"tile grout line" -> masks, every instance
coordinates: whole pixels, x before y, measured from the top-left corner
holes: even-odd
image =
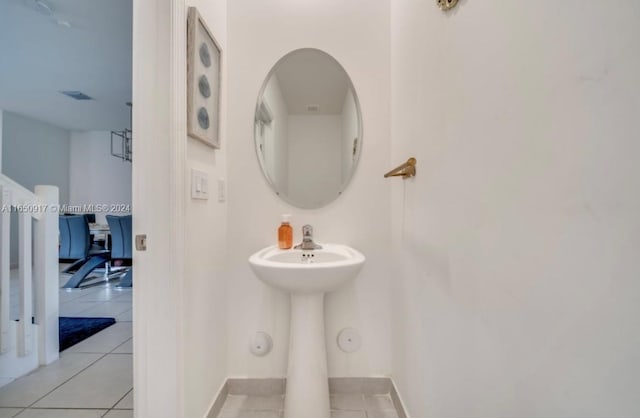
[[[90,367],[110,353],[105,353],[100,357],[98,358],[63,382],[58,385],[50,391],[45,394],[39,398],[27,407],[25,408],[31,408],[37,403],[56,390],[71,380]],[[99,353],[77,353],[80,354],[101,354]],[[38,408],[33,408],[34,409],[40,409]],[[69,408],[72,409],[74,408]]]
[[[15,418],[16,417],[26,410],[27,409],[22,408],[18,413],[12,416],[12,418]],[[16,408],[19,409],[21,408]]]
[[[132,355],[128,353],[70,353],[73,354],[103,354],[103,355],[79,371],[68,379],[64,381],[28,406],[26,407],[17,407],[19,408],[23,408],[15,417],[28,410],[48,409],[71,410],[75,409],[90,410],[102,410],[106,409],[105,415],[103,417],[115,408],[116,405],[126,397],[129,393],[133,391],[133,388],[129,390],[126,394],[116,401],[111,407],[101,408],[74,407],[70,406],[66,407],[34,407],[35,404],[59,388],[102,359],[109,355],[118,355],[122,354],[127,355]],[[121,409],[114,409],[117,410],[134,410],[127,408],[123,408]]]
[[[131,355],[134,353],[115,353],[114,351],[124,344],[133,339],[133,335],[121,343],[119,344],[110,351],[105,353],[101,352],[83,351],[74,351],[69,354],[100,354],[109,355],[113,354],[114,355],[127,354]],[[98,335],[102,332],[108,329],[112,326],[119,324],[130,323],[132,324],[132,321],[116,321],[116,322],[110,326],[106,328],[91,336],[85,340],[81,341],[76,344],[80,344],[85,341],[91,338]]]
[[[133,388],[127,392],[110,407],[102,408],[98,408],[74,407],[70,406],[66,407],[46,407],[40,408],[32,407],[33,404],[22,411],[19,414],[29,409],[50,409],[71,410],[75,409],[88,410],[107,410],[102,417],[105,417],[110,411],[127,410],[134,410],[127,408],[115,409],[115,406],[124,399],[127,395],[133,391]],[[114,353],[112,352],[133,338],[131,337],[121,344],[107,353],[85,353],[81,352],[71,353],[69,354],[103,354],[103,356],[97,359],[92,363],[67,380],[39,399],[34,402],[34,404],[36,403],[69,381],[97,362],[109,355],[131,355],[131,353]]]
[[[115,403],[105,414],[105,415],[109,413],[109,411],[116,410],[133,410],[133,408],[129,409],[127,408],[117,409],[114,407],[118,405],[118,403],[119,403],[133,391],[133,388],[130,390]]]
[[[68,300],[63,302],[62,304],[64,304],[76,301],[77,302],[80,298],[88,296],[92,294],[98,293],[101,289],[95,289],[95,291],[90,291],[83,293],[83,289],[79,289],[81,290],[63,291],[67,294],[77,294],[77,296]],[[62,288],[63,285],[59,286]]]
[[[110,355],[132,355],[132,353],[114,353],[118,348],[132,340],[131,336],[108,352],[104,353],[96,352],[77,352],[69,353],[70,355],[81,354],[91,354],[99,356],[82,368],[54,386],[45,393],[37,398],[26,406],[11,407],[11,409],[15,409],[19,411],[11,417],[18,417],[27,411],[48,409],[57,410],[75,410],[79,409],[88,410],[105,411],[103,417],[115,410],[132,410],[132,408],[115,409],[116,405],[132,392],[133,388],[128,391],[110,407],[92,408],[65,406],[60,407],[34,406],[39,402],[71,381],[103,359]],[[97,298],[99,293],[104,291],[105,287],[97,287],[94,289],[81,289],[76,292],[67,292],[72,294],[64,297],[68,299],[60,303],[60,307],[68,307],[70,308],[77,307],[80,303],[83,309],[78,312],[74,312],[68,316],[75,317],[79,317],[88,311],[105,305],[109,302],[120,303],[133,303],[126,294],[130,292],[120,292],[113,298],[106,300],[87,300],[82,298],[92,298],[91,295]],[[127,310],[116,315],[109,313],[108,315],[116,318],[116,323],[132,324],[133,320],[125,321],[119,321],[117,317],[133,310],[132,307]],[[86,303],[93,305],[86,308],[82,306]],[[61,288],[63,284],[61,281]]]
[[[88,311],[94,309],[98,306],[104,305],[108,303],[113,303],[128,304],[131,302],[120,302],[114,301],[108,300],[110,301],[101,301],[95,306],[93,306],[82,311],[77,314],[79,315]],[[100,314],[99,316],[103,316],[111,315],[115,318],[117,318],[117,316],[121,315],[133,309],[129,309],[125,311],[117,314],[114,314],[110,312],[105,314]],[[131,321],[122,321],[125,322],[133,322]]]
[[[130,354],[132,355],[134,353],[114,353],[115,349],[116,350],[123,345],[127,343],[133,339],[133,336],[132,336],[111,350],[108,354]],[[116,324],[118,323],[116,320]]]
[[[86,308],[78,312],[76,312],[72,315],[75,316],[81,316],[81,314],[95,307],[96,306],[101,304],[105,302],[103,301],[88,301],[84,302],[76,301],[69,301],[69,303],[82,303],[93,304],[95,303],[96,305]]]
[[[103,304],[107,302],[104,301],[97,301],[97,303],[95,302],[86,302],[89,303],[94,303],[96,304],[83,310],[77,313],[77,315],[80,315],[87,311],[88,311],[95,308],[95,307],[103,305]]]
[[[64,410],[73,410],[77,409],[82,410],[107,410],[108,408],[85,407],[80,408],[74,407],[62,407],[56,406],[58,407],[43,407],[29,408],[25,408],[21,413],[28,410]]]
[[[361,418],[373,418],[374,414],[377,416],[386,412],[394,412],[389,416],[399,417],[398,411],[393,405],[390,393],[378,394],[357,393],[352,394],[330,393],[330,397],[347,395],[359,400],[361,405],[357,407],[337,408],[331,406],[330,410],[333,418],[334,413],[338,416],[344,416],[344,414],[357,414]],[[236,416],[245,416],[241,413],[266,412],[274,412],[282,414],[283,410],[271,408],[263,405],[257,405],[250,407],[241,405],[232,407],[227,404],[230,397],[256,398],[265,396],[259,395],[237,394],[234,395],[228,394],[222,406],[220,413],[224,412],[241,414]],[[376,407],[367,404],[367,398],[383,398],[389,402],[390,408],[384,406]]]

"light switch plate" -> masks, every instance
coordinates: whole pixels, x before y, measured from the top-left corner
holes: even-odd
[[[207,200],[209,197],[208,175],[206,172],[194,169],[191,169],[191,199]]]

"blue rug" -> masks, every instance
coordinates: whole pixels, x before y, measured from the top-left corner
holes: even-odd
[[[59,317],[59,350],[60,352],[80,342],[102,330],[112,325],[116,322],[114,318],[96,318],[74,317]]]

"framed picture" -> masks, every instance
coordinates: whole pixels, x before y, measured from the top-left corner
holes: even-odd
[[[220,148],[219,126],[220,120],[220,95],[221,49],[209,30],[201,16],[195,7],[190,7],[188,11],[187,28],[187,132],[189,136],[200,140],[211,147]]]

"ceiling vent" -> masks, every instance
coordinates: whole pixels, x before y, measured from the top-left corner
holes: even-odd
[[[306,106],[308,112],[318,112],[320,106],[317,104],[311,104]]]
[[[79,91],[63,91],[59,92],[61,93],[76,100],[94,100],[91,97]]]
[[[41,14],[47,16],[52,16],[54,12],[53,8],[47,0],[26,0],[27,6]]]

